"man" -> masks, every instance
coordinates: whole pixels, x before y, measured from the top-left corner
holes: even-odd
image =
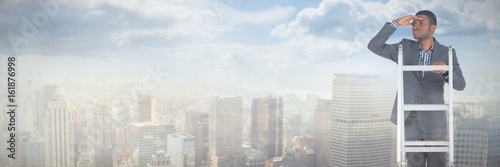
[[[441,45],[433,36],[437,26],[437,20],[435,15],[430,11],[426,10],[422,10],[413,15],[404,16],[391,22],[387,22],[384,26],[368,44],[368,47],[373,53],[398,63],[398,45],[403,44],[403,59],[404,65],[446,65],[448,62],[448,47]],[[432,72],[416,71],[408,71],[403,73],[404,81],[404,104],[444,104],[444,84],[448,82],[448,71],[437,70]],[[446,113],[442,111],[406,111],[404,115],[405,125],[405,140],[447,140],[447,128]],[[446,166],[446,153],[407,153],[407,160],[410,167],[423,167],[427,164],[430,167],[437,167]],[[403,38],[399,43],[393,44],[385,44],[389,37],[395,32],[398,27],[412,25],[413,37],[418,41]],[[464,89],[466,84],[459,64],[457,59],[455,50],[453,50],[453,88],[460,91]],[[397,102],[395,101],[390,122],[397,123]]]

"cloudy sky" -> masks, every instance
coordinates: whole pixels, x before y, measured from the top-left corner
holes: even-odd
[[[53,78],[69,76],[80,77],[99,74],[108,77],[136,72],[144,72],[147,66],[156,66],[168,75],[168,81],[181,83],[245,85],[249,87],[266,87],[266,89],[301,90],[331,94],[331,81],[335,73],[395,74],[396,65],[373,54],[366,48],[366,44],[380,29],[385,22],[425,9],[431,10],[438,16],[438,27],[435,36],[440,43],[454,46],[469,86],[467,90],[473,93],[484,91],[500,95],[500,23],[498,19],[500,0],[436,0],[432,1],[412,0],[380,0],[376,1],[360,0],[175,0],[46,0],[37,1],[12,0],[0,2],[0,55],[17,55],[22,72]],[[412,38],[409,26],[398,29],[388,42],[393,44],[404,38]]]

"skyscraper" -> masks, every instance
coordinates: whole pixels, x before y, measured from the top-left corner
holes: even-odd
[[[23,99],[17,102],[18,104],[18,108],[16,112],[16,122],[24,122],[21,124],[16,125],[16,131],[19,132],[25,132],[29,133],[32,132],[36,132],[38,127],[37,128],[35,122],[38,121],[35,114],[39,113],[34,109],[34,104],[35,100],[30,96],[29,96],[25,99]]]
[[[27,167],[35,167],[44,166],[45,164],[45,141],[43,137],[36,134],[33,134],[33,136],[24,136],[20,138],[20,145],[18,150],[17,148],[19,154],[18,158],[22,161],[20,166]]]
[[[500,164],[500,116],[493,116],[495,117],[488,118],[489,128],[490,126],[489,133],[488,153],[488,156],[487,167],[493,167],[496,165]]]
[[[99,104],[95,113],[94,114],[93,124],[94,128],[94,138],[97,142],[94,148],[95,152],[95,167],[101,167],[112,166],[113,161],[112,158],[112,147],[111,143],[112,139],[112,123],[111,108],[106,104]]]
[[[37,131],[44,132],[44,128],[45,116],[46,112],[48,109],[48,104],[51,99],[58,88],[56,85],[44,85],[41,91],[37,91],[37,112],[35,120],[36,128]]]
[[[459,167],[490,167],[497,166],[500,162],[500,111],[500,99],[479,99],[476,97],[462,97],[456,99],[454,104],[455,120],[455,131],[454,138],[455,165]]]
[[[98,105],[97,109],[93,115],[94,117],[92,126],[95,128],[95,138],[97,143],[96,147],[101,148],[106,148],[111,147],[111,134],[112,126],[111,109],[108,105],[104,104],[99,104],[101,105]]]
[[[331,120],[331,109],[332,99],[320,99],[317,103],[316,109],[314,115],[313,145],[313,149],[316,154],[316,164],[319,166],[328,166],[328,162],[330,153],[330,132],[331,126],[330,128]]]
[[[155,154],[159,150],[167,150],[168,135],[175,133],[175,127],[170,124],[161,123],[145,122],[139,123],[130,123],[128,126],[128,144],[129,152],[132,153],[137,152],[138,157],[137,162],[138,166],[146,166],[151,160],[151,156]]]
[[[179,133],[173,133],[175,134],[170,134],[168,137],[168,150],[167,154],[172,157],[171,158],[176,167],[195,167],[195,139],[193,136],[185,134]]]
[[[371,166],[394,166],[395,163],[392,157],[395,153],[395,130],[396,126],[389,121],[396,91],[395,80],[387,77],[375,75],[360,75],[336,74],[333,80],[332,112],[331,119],[330,153],[329,166],[338,166],[353,167],[370,165]]]
[[[197,167],[206,166],[208,165],[208,157],[209,135],[208,137],[209,127],[208,125],[209,121],[209,115],[210,114],[201,112],[195,111],[191,111],[186,113],[186,123],[184,131],[187,134],[193,135],[196,141],[195,143],[196,149],[195,154],[196,152],[196,165]]]
[[[289,124],[292,128],[293,126],[293,136],[298,136],[302,135],[302,114],[300,113],[294,113],[294,115],[293,119],[290,120],[290,124]]]
[[[456,166],[461,167],[486,167],[486,164],[488,156],[488,149],[489,129],[487,129],[489,123],[485,120],[470,118],[460,118],[456,119],[461,123],[455,128],[455,143],[454,141],[455,149],[454,147],[455,155],[455,162]]]
[[[69,110],[69,103],[64,96],[61,88],[59,88],[53,95],[51,99],[48,103],[48,107],[45,116],[45,134],[45,154],[46,158],[45,160],[46,166],[57,167],[74,167],[75,165],[74,160],[75,156],[74,151],[74,138],[73,119],[72,114]]]
[[[283,146],[283,103],[282,98],[276,97],[266,96],[268,97],[257,98],[253,99],[252,106],[251,128],[252,146],[257,149],[263,152],[263,153],[267,159],[282,156]]]
[[[135,116],[135,122],[148,122],[152,121],[152,117],[156,116],[155,115],[155,110],[156,105],[155,98],[151,95],[137,95],[137,106]]]
[[[245,160],[245,156],[242,149],[242,112],[243,108],[242,103],[242,99],[239,97],[229,96],[231,97],[217,97],[212,100],[210,117],[209,122],[209,159],[211,167],[233,167],[244,166]]]

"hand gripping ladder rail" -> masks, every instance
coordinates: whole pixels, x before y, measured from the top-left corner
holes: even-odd
[[[402,44],[399,44],[398,51],[398,80],[397,119],[397,167],[407,167],[406,152],[446,152],[449,154],[448,159],[449,161],[448,166],[452,167],[454,162],[454,144],[453,100],[453,61],[452,46],[449,47],[449,65],[403,65],[403,55]],[[432,71],[434,70],[449,70],[449,100],[448,104],[404,104],[404,94],[403,71]],[[405,141],[404,115],[404,111],[426,111],[430,112],[437,111],[448,111],[448,141]]]

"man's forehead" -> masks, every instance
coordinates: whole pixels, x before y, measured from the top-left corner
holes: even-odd
[[[428,17],[427,16],[422,14],[419,14],[415,16],[422,18],[424,20],[428,20]]]

